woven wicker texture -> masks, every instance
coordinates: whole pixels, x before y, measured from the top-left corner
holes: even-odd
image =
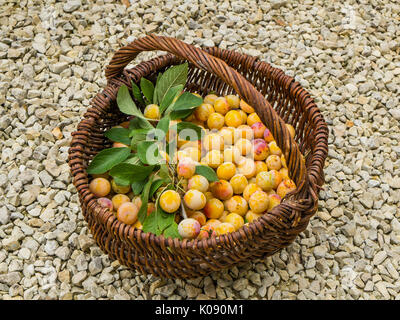
[[[328,150],[327,143],[328,131],[325,121],[309,94],[296,82],[281,71],[253,57],[235,52],[216,48],[202,50],[172,38],[151,35],[137,40],[117,51],[106,70],[107,87],[94,98],[73,136],[69,153],[69,160],[74,184],[78,191],[83,214],[98,245],[113,259],[117,259],[123,264],[146,274],[151,273],[162,278],[192,278],[233,266],[238,263],[271,255],[290,244],[307,227],[310,217],[316,212],[318,204],[318,192],[324,182],[323,167]],[[126,119],[126,115],[121,114],[116,105],[116,97],[119,87],[124,83],[131,89],[131,81],[138,83],[142,77],[152,80],[169,66],[183,63],[186,59],[189,63],[189,72],[186,90],[206,95],[211,89],[221,95],[236,93],[255,108],[256,112],[271,131],[286,158],[290,176],[299,188],[285,197],[279,205],[254,222],[233,233],[204,240],[179,240],[142,232],[118,221],[110,211],[98,205],[94,195],[89,190],[89,178],[86,169],[91,159],[101,150],[110,146],[110,142],[103,135],[104,131]],[[124,69],[141,51],[161,50],[169,53],[139,64],[132,69]],[[295,144],[284,123],[293,124],[296,130]]]

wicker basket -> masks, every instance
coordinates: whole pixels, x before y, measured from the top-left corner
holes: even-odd
[[[73,136],[69,153],[69,162],[74,184],[78,191],[83,214],[98,245],[113,259],[117,259],[123,264],[144,274],[150,273],[162,278],[192,278],[233,266],[239,263],[271,255],[293,242],[296,236],[306,228],[310,218],[317,210],[319,190],[324,181],[323,168],[328,149],[327,144],[328,131],[324,119],[308,93],[292,78],[268,64],[250,56],[216,48],[202,50],[172,38],[151,35],[134,41],[117,51],[106,70],[108,83],[105,89],[94,98]],[[124,120],[126,115],[121,114],[116,106],[116,97],[119,86],[126,84],[130,89],[132,79],[136,84],[143,76],[154,81],[158,73],[173,65],[179,64],[185,61],[189,61],[189,75],[186,89],[204,95],[212,90],[221,95],[236,93],[253,107],[272,133],[285,156],[290,176],[299,188],[285,197],[280,204],[257,220],[235,232],[204,240],[178,240],[143,232],[118,221],[109,210],[100,206],[88,187],[89,179],[86,169],[93,156],[111,144],[103,135],[104,131]],[[131,69],[124,69],[141,51],[163,50],[169,53],[139,64]],[[292,124],[296,130],[295,144],[286,127],[285,122]]]

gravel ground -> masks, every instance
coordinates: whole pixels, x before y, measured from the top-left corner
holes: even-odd
[[[400,146],[399,107],[400,77],[399,41],[400,35],[399,2],[390,0],[332,2],[304,0],[299,4],[295,1],[236,1],[184,0],[174,1],[150,0],[130,1],[99,1],[75,0],[61,1],[2,0],[0,7],[0,299],[232,299],[400,299],[399,263],[400,259]],[[148,32],[173,36],[192,44],[234,49],[257,56],[293,75],[313,94],[329,125],[330,131],[330,150],[326,168],[326,185],[320,196],[320,208],[307,229],[289,248],[262,261],[244,264],[227,271],[191,281],[161,281],[152,276],[146,277],[131,271],[108,259],[94,243],[80,212],[77,194],[72,184],[66,159],[71,135],[93,96],[105,85],[104,68],[117,48]],[[153,54],[142,54],[141,58],[146,59]]]

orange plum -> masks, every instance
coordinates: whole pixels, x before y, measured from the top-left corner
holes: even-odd
[[[267,143],[262,139],[256,139],[254,140],[253,141],[253,150],[254,160],[265,160],[269,154],[269,149]]]
[[[210,191],[212,192],[215,197],[221,200],[226,200],[233,196],[233,189],[231,185],[228,181],[224,180],[219,180],[219,181],[211,183],[210,187]]]
[[[280,204],[281,200],[281,197],[277,194],[270,194],[269,196],[268,194],[269,200],[268,211],[272,209],[276,206]]]
[[[207,218],[212,219],[219,219],[223,213],[224,209],[224,205],[223,204],[220,200],[216,198],[211,198],[213,199],[207,200],[207,201],[203,211]]]
[[[277,155],[273,154],[269,156],[268,157],[265,162],[266,162],[267,165],[269,170],[280,170],[280,169],[282,166],[281,157],[280,157]]]
[[[92,180],[89,185],[89,190],[97,197],[104,197],[108,195],[110,193],[111,189],[111,185],[109,181],[107,179],[103,178],[96,178]]]
[[[262,138],[264,137],[264,133],[267,128],[266,127],[262,122],[255,122],[251,127],[254,133],[254,138]]]
[[[178,232],[181,237],[187,239],[193,239],[197,237],[199,233],[201,228],[200,224],[197,220],[190,218],[186,218],[188,219],[184,219],[179,223],[178,228]]]
[[[215,229],[216,228],[211,225],[205,225],[201,227],[199,234],[197,238],[198,240],[206,239],[217,236],[216,235]]]
[[[193,210],[198,210],[203,209],[206,204],[206,199],[205,195],[201,192],[197,190],[193,189],[191,189],[186,192],[184,196],[184,202],[187,207]]]
[[[181,198],[178,192],[177,192],[173,190],[167,190],[162,193],[159,200],[161,208],[165,211],[169,213],[172,213],[178,210],[181,204]]]
[[[268,143],[272,142],[273,140],[274,142],[274,136],[273,138],[272,134],[269,129],[265,129],[264,133],[263,134],[264,140]]]
[[[215,112],[215,111],[212,105],[207,103],[204,103],[195,109],[194,114],[197,120],[202,121],[207,121],[207,120],[211,114]]]
[[[113,208],[116,210],[118,210],[118,209],[123,203],[130,202],[130,198],[127,195],[123,194],[117,194],[113,196],[112,199]]]
[[[134,224],[137,220],[138,218],[138,214],[139,210],[135,204],[131,202],[126,202],[121,204],[117,211],[117,219],[122,222],[126,224],[130,225]]]
[[[268,209],[269,201],[268,194],[263,191],[257,191],[253,194],[252,194],[249,200],[249,205],[251,210],[255,213],[261,213],[267,210]]]
[[[294,191],[296,188],[296,184],[290,179],[286,179],[281,182],[277,188],[277,194],[282,198],[283,198],[290,192]]]
[[[236,213],[242,216],[244,216],[248,210],[248,206],[247,202],[243,197],[236,195],[231,198],[225,201],[225,206],[228,210],[228,211],[232,213]]]

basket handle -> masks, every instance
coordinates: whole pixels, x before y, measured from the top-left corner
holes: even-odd
[[[289,171],[294,180],[302,183],[297,185],[299,193],[308,182],[308,177],[306,170],[305,162],[297,144],[291,136],[284,122],[261,93],[254,88],[254,86],[235,70],[227,65],[224,61],[209,54],[201,49],[174,38],[151,34],[133,41],[128,45],[119,49],[114,55],[106,69],[105,74],[108,82],[114,78],[120,76],[125,67],[141,52],[159,50],[168,52],[188,61],[197,67],[214,74],[220,78],[235,90],[240,97],[253,107],[262,120],[267,126],[284,154]]]

